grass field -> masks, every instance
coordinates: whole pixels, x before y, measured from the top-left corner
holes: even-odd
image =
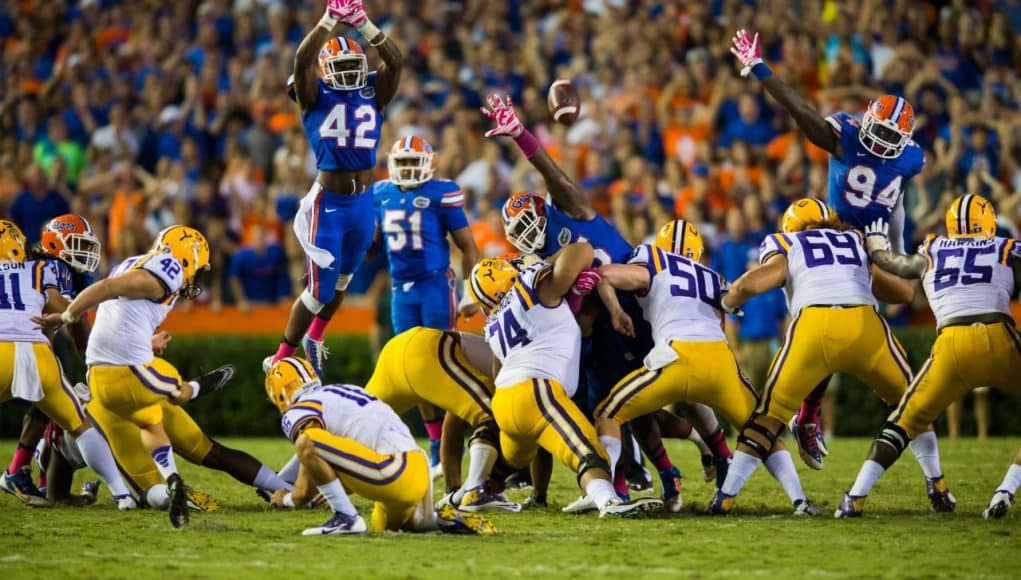
[[[982,443],[971,440],[941,442],[944,468],[960,506],[954,515],[930,513],[919,468],[909,453],[890,471],[869,499],[867,517],[857,521],[836,521],[829,516],[854,477],[868,446],[866,439],[835,440],[824,471],[801,470],[808,495],[827,508],[827,516],[811,520],[793,519],[784,494],[763,469],[754,476],[739,501],[736,515],[718,519],[696,515],[711,497],[711,485],[701,481],[694,449],[675,444],[669,448],[680,466],[691,476],[684,479],[685,513],[638,521],[600,520],[591,515],[569,516],[558,509],[578,496],[573,474],[557,465],[550,497],[557,505],[546,511],[494,516],[501,535],[489,538],[385,533],[358,537],[302,538],[300,529],[327,520],[327,511],[269,512],[252,491],[224,475],[179,462],[186,481],[214,495],[226,506],[221,512],[193,515],[190,528],[173,530],[165,514],[151,511],[116,512],[105,489],[97,506],[30,510],[6,495],[0,496],[0,527],[3,531],[0,570],[1,578],[132,578],[169,577],[249,579],[293,575],[308,577],[426,578],[539,577],[778,577],[1016,577],[1021,563],[1021,516],[1014,512],[1002,521],[984,522],[980,513],[1012,457],[1016,440],[996,439]],[[291,454],[285,440],[243,439],[224,442],[248,450],[273,466],[281,464]],[[14,443],[0,440],[0,463],[7,465]],[[355,500],[367,516],[367,503]],[[78,482],[92,474],[79,471]],[[511,494],[522,500],[524,491]]]

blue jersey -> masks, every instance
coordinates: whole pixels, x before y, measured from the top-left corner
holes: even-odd
[[[845,113],[837,113],[826,118],[839,138],[842,151],[842,159],[829,156],[828,204],[836,210],[841,220],[861,230],[879,217],[887,218],[901,202],[902,193],[907,181],[920,172],[925,162],[924,151],[914,141],[910,141],[901,154],[894,159],[886,159],[873,155],[859,141],[860,126],[857,120]]]
[[[407,282],[419,280],[448,269],[450,249],[446,234],[470,226],[463,210],[464,196],[459,186],[451,180],[432,179],[416,189],[404,191],[390,181],[377,182],[374,186],[374,200],[377,220],[385,237],[391,277],[396,282]]]
[[[562,247],[575,242],[588,242],[595,251],[596,262],[600,265],[610,263],[626,263],[632,251],[632,247],[609,222],[598,213],[592,220],[575,220],[556,207],[550,198],[546,202],[547,224],[545,245],[540,254],[544,258],[553,255]]]
[[[366,87],[356,91],[338,91],[327,86],[322,80],[318,79],[318,97],[312,110],[302,113],[302,121],[308,141],[316,159],[317,169],[325,171],[354,171],[372,169],[376,164],[376,150],[380,135],[382,116],[375,95],[375,73],[369,73]]]
[[[46,261],[53,266],[56,272],[57,285],[57,289],[62,296],[72,300],[78,296],[83,290],[92,284],[94,280],[90,274],[82,273],[72,269],[68,264],[61,260],[50,258]]]

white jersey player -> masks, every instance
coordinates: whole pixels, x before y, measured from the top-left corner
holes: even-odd
[[[906,278],[921,278],[924,290],[935,315],[939,331],[930,356],[875,440],[868,457],[852,488],[846,493],[836,513],[836,517],[856,517],[862,514],[866,496],[880,477],[898,458],[909,441],[913,447],[928,425],[939,416],[948,405],[976,387],[991,386],[1021,395],[1018,378],[1021,373],[1021,340],[1010,312],[1010,300],[1021,281],[1021,255],[1016,240],[996,236],[996,220],[992,204],[981,196],[967,195],[956,198],[946,213],[947,237],[929,235],[916,255],[908,256],[891,252],[887,225],[881,218],[867,227],[867,243],[871,258],[878,267]],[[1020,453],[983,513],[986,518],[999,518],[1005,515],[1021,482],[1021,457]]]
[[[600,285],[600,295],[610,312],[615,328],[625,334],[634,335],[633,323],[617,301],[616,290],[636,291],[644,316],[652,328],[655,346],[644,361],[644,366],[623,378],[596,408],[596,425],[614,463],[620,451],[620,424],[674,403],[691,401],[705,404],[724,414],[731,425],[744,425],[750,418],[758,403],[756,392],[742,376],[724,334],[720,301],[727,288],[726,281],[716,272],[700,263],[704,248],[700,233],[693,225],[681,220],[672,220],[659,229],[655,244],[636,247],[627,265],[607,265],[599,269],[606,282]],[[779,442],[766,461],[769,470],[782,483],[792,502],[795,515],[814,515],[819,512],[808,500],[800,484],[790,453]],[[681,499],[664,497],[668,510],[681,511]]]
[[[782,233],[772,236],[762,244],[761,264],[736,280],[720,302],[726,311],[733,312],[751,297],[785,284],[793,318],[769,374],[759,406],[739,437],[739,448],[727,478],[708,508],[714,514],[728,513],[740,488],[777,444],[777,437],[808,395],[824,379],[837,372],[852,374],[872,389],[888,405],[895,405],[906,390],[912,375],[904,351],[883,318],[877,312],[873,292],[884,302],[899,303],[910,300],[914,291],[908,283],[869,266],[860,234],[845,229],[834,211],[819,200],[807,198],[793,202],[782,219]],[[928,494],[934,509],[950,512],[955,504],[942,477],[935,437],[931,430],[912,447],[920,460],[926,479]],[[811,467],[821,468],[821,457],[808,455],[801,447],[802,457]]]
[[[493,415],[500,429],[501,450],[507,463],[516,470],[530,464],[541,446],[577,473],[579,484],[594,501],[601,515],[629,515],[661,507],[661,501],[644,498],[635,502],[621,503],[611,485],[608,455],[598,440],[593,426],[570,399],[577,387],[581,333],[565,297],[572,292],[591,291],[599,275],[589,268],[595,259],[592,247],[586,243],[569,244],[546,262],[532,265],[519,274],[510,261],[486,258],[473,268],[469,281],[469,291],[486,315],[485,333],[487,341],[502,366],[496,374],[496,389],[492,401]]]

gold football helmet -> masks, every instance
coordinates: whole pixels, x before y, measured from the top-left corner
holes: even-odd
[[[959,197],[952,202],[946,213],[946,227],[949,237],[963,237],[970,236],[986,238],[994,237],[996,233],[996,218],[995,211],[991,203],[983,197],[971,194],[967,194]]]
[[[313,367],[308,361],[300,357],[293,356],[283,358],[273,364],[267,373],[265,381],[265,387],[268,398],[278,409],[281,413],[285,412],[305,389],[315,387],[321,384]]]
[[[660,228],[655,239],[655,246],[665,251],[683,256],[693,261],[700,261],[704,251],[704,244],[698,229],[692,224],[684,220],[678,219],[669,221]]]
[[[508,261],[497,258],[484,258],[473,267],[469,279],[468,289],[473,299],[481,308],[487,314],[493,310],[499,303],[503,296],[512,286],[518,274],[518,270]]]
[[[0,261],[17,262],[23,262],[26,258],[26,249],[27,241],[24,235],[20,229],[14,222],[6,220],[0,220]]]
[[[805,230],[811,225],[831,222],[835,217],[835,212],[825,203],[815,198],[803,198],[792,203],[787,209],[782,218],[781,228],[783,233],[793,233]]]
[[[183,277],[184,281],[180,293],[186,298],[195,298],[202,292],[195,282],[195,278],[198,272],[209,268],[210,250],[207,240],[200,232],[191,227],[175,225],[167,228],[160,232],[153,244],[151,251],[159,253],[169,253],[180,263],[183,269]]]

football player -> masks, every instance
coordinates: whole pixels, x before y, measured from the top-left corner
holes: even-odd
[[[726,312],[734,312],[751,297],[782,285],[793,317],[780,348],[771,364],[760,404],[742,428],[734,461],[722,488],[718,490],[706,511],[721,515],[731,512],[736,495],[750,476],[773,451],[786,422],[820,380],[838,371],[856,376],[889,405],[896,405],[912,378],[906,354],[884,319],[876,312],[876,297],[888,303],[904,303],[912,298],[913,288],[905,281],[870,265],[861,232],[849,229],[824,202],[806,197],[791,204],[783,216],[780,233],[766,237],[760,248],[760,265],[741,276],[721,299],[721,305]],[[942,476],[935,434],[928,425],[911,446],[924,472],[928,498],[936,511],[953,511],[955,503]]]
[[[618,303],[615,289],[636,292],[645,318],[651,325],[656,345],[645,358],[643,367],[626,376],[596,408],[596,426],[613,465],[621,450],[620,425],[633,418],[678,402],[695,401],[711,406],[733,425],[745,425],[757,406],[758,395],[742,374],[724,335],[720,301],[727,290],[726,281],[716,272],[701,264],[704,247],[700,233],[693,225],[681,220],[672,220],[659,229],[654,243],[636,247],[628,263],[604,265],[598,270],[604,281],[599,284],[599,292],[610,311],[615,329],[627,335],[634,335],[634,323]],[[778,441],[765,460],[766,467],[781,484],[791,499],[795,515],[818,515],[819,510],[809,502],[802,488],[791,455]]]
[[[81,406],[65,377],[46,336],[36,323],[46,310],[57,310],[66,302],[61,295],[62,286],[54,263],[42,260],[27,259],[26,237],[12,221],[0,220],[0,404],[14,397],[31,402],[75,439],[84,461],[106,481],[120,509],[132,509],[136,506],[119,472],[107,442],[85,419]],[[45,499],[29,498],[28,505],[45,505]]]
[[[924,150],[912,140],[915,121],[912,106],[903,97],[885,95],[869,103],[861,123],[846,113],[839,112],[824,118],[788,84],[776,77],[762,59],[758,34],[752,37],[742,28],[733,37],[731,50],[743,67],[741,75],[746,77],[750,74],[760,81],[767,92],[789,112],[810,141],[829,153],[828,201],[842,221],[861,231],[880,216],[891,225],[891,243],[896,251],[902,252],[904,218],[903,191],[908,181],[920,172],[925,162]],[[808,397],[790,424],[803,458],[810,467],[820,469],[827,450],[819,423],[821,404],[830,378],[825,376],[820,384]]]
[[[101,245],[90,224],[84,217],[72,214],[65,214],[52,219],[44,225],[40,243],[28,252],[32,258],[52,260],[62,290],[72,297],[91,282],[91,274],[97,269],[101,255]],[[38,488],[32,481],[30,462],[34,452],[41,440],[50,420],[39,408],[33,405],[25,415],[18,444],[9,467],[0,479],[0,489],[12,494],[30,505],[42,503],[46,498],[46,469],[42,471]],[[71,330],[82,351],[85,343],[82,338],[87,332],[87,322],[82,321]],[[55,336],[54,341],[59,340],[59,336]]]
[[[209,245],[198,230],[183,226],[170,226],[158,235],[149,253],[124,260],[108,277],[82,291],[63,311],[34,317],[33,321],[45,328],[55,328],[76,322],[93,307],[99,307],[86,352],[90,388],[93,398],[88,407],[89,414],[101,424],[107,416],[113,422],[133,423],[140,431],[131,433],[138,437],[167,485],[169,519],[174,527],[184,525],[189,520],[185,485],[177,471],[172,445],[164,425],[164,402],[180,406],[202,394],[209,394],[225,386],[234,374],[234,367],[226,365],[190,381],[185,381],[170,363],[154,355],[164,349],[169,341],[167,333],[154,334],[179,298],[194,299],[200,292],[196,279],[197,274],[209,267]],[[122,435],[117,430],[107,427],[105,436],[112,441]]]
[[[929,357],[872,444],[869,455],[851,489],[845,494],[835,515],[839,518],[861,516],[866,497],[885,471],[896,461],[907,446],[914,448],[918,438],[929,434],[930,425],[949,405],[976,387],[993,386],[1021,395],[1021,340],[1011,314],[1010,299],[1021,280],[1021,250],[1014,239],[996,236],[996,217],[991,203],[978,195],[966,195],[956,198],[946,213],[947,236],[929,235],[913,256],[893,252],[887,236],[889,225],[880,217],[867,230],[867,248],[871,259],[878,267],[905,278],[921,279],[923,289],[937,321],[938,334]],[[1013,465],[984,512],[984,518],[999,518],[1005,515],[1020,481],[1018,465]],[[934,487],[939,494],[951,497],[941,479]]]
[[[472,343],[476,352],[484,349],[490,355],[482,337],[416,326],[400,334],[389,341],[381,351],[374,371],[365,388],[366,392],[390,406],[400,416],[415,406],[426,403],[441,409],[465,422],[474,429],[469,445],[469,470],[464,484],[453,490],[448,490],[446,501],[464,511],[475,512],[491,510],[520,512],[521,506],[492,491],[486,484],[494,467],[500,459],[499,432],[491,410],[492,379],[477,368],[469,358],[463,343]],[[510,468],[502,468],[501,472],[506,476]],[[485,361],[490,362],[492,357],[486,356]]]
[[[591,205],[584,193],[556,164],[534,136],[520,121],[509,98],[505,99],[492,95],[487,99],[488,109],[482,108],[483,114],[495,122],[497,126],[486,133],[487,137],[510,136],[528,161],[540,172],[549,188],[548,200],[531,192],[521,192],[510,197],[502,209],[506,237],[517,249],[526,254],[536,253],[544,257],[552,256],[561,248],[573,242],[587,242],[594,247],[594,265],[626,262],[631,252],[631,246]],[[613,331],[605,309],[600,309],[590,337],[586,337],[583,360],[589,408],[603,399],[618,380],[639,366],[644,355],[653,346],[647,327],[640,328],[636,340],[628,340]],[[633,425],[645,452],[655,462],[663,487],[663,497],[668,500],[680,494],[680,474],[669,458],[661,441],[658,427],[651,417],[636,418]],[[711,408],[696,405],[695,410],[699,420],[695,422],[701,436],[697,438],[696,445],[704,438],[711,447],[717,476],[721,483],[731,454],[722,431]],[[638,308],[633,299],[625,298],[625,307],[637,314]],[[567,509],[585,509],[587,505],[580,503]]]
[[[288,357],[274,363],[267,375],[265,386],[269,399],[282,414],[282,430],[295,446],[300,463],[299,474],[293,492],[279,490],[272,496],[272,506],[293,507],[307,504],[319,492],[333,511],[333,516],[321,526],[305,529],[303,535],[365,534],[368,527],[348,497],[348,491],[374,501],[371,525],[374,531],[428,531],[438,529],[446,532],[491,535],[497,533],[494,525],[482,516],[461,512],[448,505],[434,513],[428,459],[395,411],[359,387],[342,384],[322,385],[308,361],[297,357]]]
[[[484,259],[473,268],[469,281],[470,293],[486,315],[485,337],[498,362],[494,360],[495,392],[492,400],[494,417],[500,429],[500,447],[506,461],[512,468],[521,469],[531,463],[541,446],[578,474],[578,483],[600,512],[600,517],[615,515],[629,517],[644,511],[663,508],[663,501],[644,497],[633,502],[621,502],[610,479],[609,457],[597,438],[594,427],[570,399],[577,390],[581,349],[581,330],[565,297],[574,290],[579,277],[593,263],[594,253],[589,243],[568,244],[547,262],[536,263],[520,272],[504,259]]]
[[[302,340],[306,355],[321,375],[324,353],[322,340],[328,323],[339,307],[355,269],[362,262],[374,236],[373,203],[371,192],[383,111],[396,94],[403,58],[397,45],[366,16],[362,0],[328,0],[326,11],[314,29],[307,34],[299,46],[294,61],[294,89],[306,135],[317,162],[318,176],[308,194],[302,199],[294,223],[295,233],[308,258],[308,285],[294,304],[278,352],[264,361],[264,367],[281,358],[292,355]],[[365,53],[356,41],[338,35],[338,23],[355,29],[378,51],[383,63],[377,71],[369,73]]]
[[[458,299],[454,274],[450,267],[449,236],[461,253],[462,272],[467,274],[480,256],[463,209],[465,195],[454,181],[433,178],[433,148],[423,137],[407,136],[395,142],[388,156],[389,179],[374,184],[374,199],[378,227],[384,237],[392,284],[391,295],[391,315],[394,334],[399,334],[413,327],[422,327],[444,330],[454,330]],[[430,442],[432,466],[439,465],[439,449],[443,416],[430,404],[420,408]],[[460,310],[463,315],[474,315],[478,307],[469,299]]]

